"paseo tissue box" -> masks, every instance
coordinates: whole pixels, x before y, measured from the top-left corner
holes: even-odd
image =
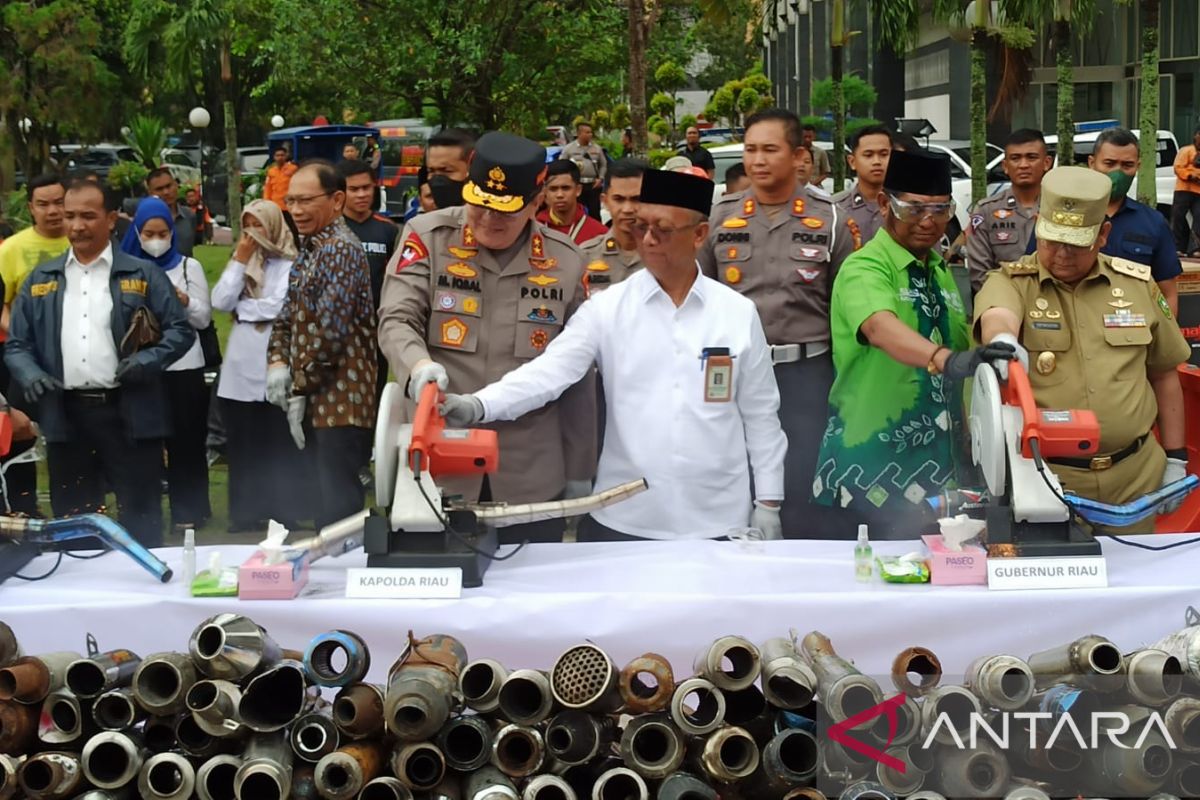
[[[985,548],[972,544],[964,544],[960,552],[947,548],[939,534],[923,535],[923,540],[930,553],[929,561],[931,583],[939,585],[987,585],[987,554]]]
[[[239,567],[238,596],[241,600],[294,599],[307,583],[309,568],[307,553],[301,550],[285,556],[283,560],[275,564],[266,564],[266,555],[260,549]]]

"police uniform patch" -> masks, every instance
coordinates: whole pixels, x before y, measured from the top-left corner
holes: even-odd
[[[818,248],[806,247],[801,247],[800,252],[803,258],[810,259],[815,259],[822,255],[822,251]]]
[[[977,229],[984,224],[985,220],[984,216],[981,214],[975,214],[971,216],[970,222],[972,230]]]
[[[1165,318],[1169,320],[1173,319],[1172,313],[1170,309],[1169,305],[1164,296],[1160,294],[1157,299],[1158,305]]]
[[[398,273],[417,261],[428,257],[428,250],[420,238],[416,233],[410,233],[406,239],[401,249],[400,259],[396,268],[396,272]]]
[[[801,220],[802,225],[814,230],[824,228],[824,223],[822,220],[810,217],[806,217]]]
[[[550,257],[552,258],[530,258],[529,262],[532,268],[539,270],[548,270],[557,266],[557,259]]]
[[[444,311],[450,311],[454,309],[457,303],[457,299],[452,293],[444,292],[438,292],[436,299],[437,306]]]
[[[473,249],[477,248],[477,240],[469,225],[465,225],[462,232],[462,244],[464,247]]]
[[[441,324],[441,344],[452,347],[462,347],[467,337],[468,331],[468,327],[465,322],[457,318],[453,318],[446,321]]]
[[[608,238],[605,243],[605,247],[606,251],[611,252],[616,251],[618,246],[616,242],[613,238]]]
[[[597,259],[588,263],[586,269],[590,272],[607,272],[610,268],[608,264],[602,260]]]
[[[39,297],[46,296],[58,290],[58,280],[52,280],[46,282],[38,283],[30,285],[30,292],[32,297]]]
[[[810,283],[820,276],[821,272],[820,270],[816,270],[800,268],[797,271],[802,280],[807,283]]]
[[[527,315],[527,319],[537,322],[550,323],[556,323],[558,320],[554,313],[543,304],[531,310]]]
[[[743,216],[752,216],[755,212],[755,200],[748,198],[743,202]]]
[[[1007,219],[1015,214],[1015,212],[1009,209],[998,209],[993,212],[993,217],[1000,220]]]
[[[792,214],[795,216],[803,216],[805,212],[805,201],[801,198],[795,198],[793,205]]]
[[[472,278],[477,277],[478,272],[468,264],[459,262],[450,265],[446,268],[448,272],[456,276],[464,278]]]
[[[453,256],[460,259],[467,259],[475,257],[478,251],[475,249],[464,248],[455,246],[448,247],[448,252]]]
[[[740,282],[742,276],[739,268],[735,266],[730,266],[726,268],[724,275],[726,282],[730,284],[736,284]]]
[[[537,350],[541,350],[545,348],[549,341],[550,337],[549,332],[544,329],[538,328],[531,333],[530,338],[530,345]]]
[[[545,275],[531,275],[527,277],[528,281],[542,287],[558,283],[558,278]]]
[[[737,257],[738,253],[738,249],[735,247],[730,247],[726,252],[726,257],[729,259],[733,259]]]
[[[846,221],[847,228],[850,231],[855,251],[862,248],[863,242],[861,230],[856,220],[851,218]]]
[[[531,241],[531,251],[534,258],[539,259],[544,258],[544,244],[543,237],[539,234],[534,234]]]
[[[721,224],[721,227],[730,229],[745,228],[749,223],[745,219],[734,217],[726,220]]]
[[[462,308],[465,313],[474,314],[478,313],[480,306],[479,298],[469,297],[462,300]]]

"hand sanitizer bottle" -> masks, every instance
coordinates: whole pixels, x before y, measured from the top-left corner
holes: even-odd
[[[193,528],[186,528],[184,535],[183,562],[182,576],[185,594],[191,595],[192,583],[196,575],[196,556],[195,533]]]
[[[868,582],[872,579],[873,571],[873,552],[868,536],[868,526],[861,523],[858,527],[857,541],[854,550],[855,577],[858,582]]]

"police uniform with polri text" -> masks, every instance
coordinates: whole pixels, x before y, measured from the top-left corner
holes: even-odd
[[[854,239],[831,199],[798,185],[786,204],[764,208],[752,189],[722,198],[712,210],[708,243],[697,254],[703,272],[755,301],[771,351],[781,398],[780,419],[789,443],[785,467],[786,492],[782,515],[784,536],[794,539],[827,535],[827,527],[837,524],[831,510],[809,503],[815,464],[828,412],[828,395],[834,379],[830,345],[830,301],[834,279],[843,260],[854,250]]]
[[[415,362],[428,358],[444,366],[449,378],[449,392],[474,392],[538,355],[562,331],[565,321],[585,298],[583,256],[568,238],[532,220],[514,245],[500,254],[480,245],[467,221],[467,205],[418,215],[405,226],[400,250],[388,265],[380,310],[380,343],[395,372],[409,374]],[[501,457],[498,471],[487,476],[491,500],[517,503],[549,501],[561,495],[567,479],[591,479],[596,461],[595,387],[587,378],[572,388],[557,402],[515,421],[489,425],[498,432]],[[463,194],[467,204],[506,213],[520,211],[540,193],[545,173],[545,150],[529,140],[503,133],[488,133],[478,141]],[[462,494],[469,502],[481,498],[482,478],[441,477],[438,483],[450,494]]]
[[[875,198],[866,198],[855,186],[834,196],[833,201],[841,217],[845,219],[846,226],[850,234],[856,251],[873,238],[879,229],[883,227],[883,213]]]
[[[1110,503],[1123,503],[1160,488],[1167,457],[1152,431],[1158,417],[1157,397],[1148,376],[1173,371],[1190,356],[1190,350],[1148,266],[1098,253],[1092,270],[1073,287],[1056,280],[1034,254],[1003,264],[989,276],[975,300],[976,335],[981,333],[980,317],[991,308],[1007,308],[1021,320],[1019,340],[1029,353],[1029,377],[1039,407],[1054,409],[1091,409],[1100,422],[1100,442],[1097,456],[1072,459],[1047,459],[1064,488],[1082,496]],[[1043,181],[1037,237],[1084,247],[1091,243],[1104,220],[1111,183],[1102,175],[1078,166],[1053,169]],[[1153,517],[1122,532],[1150,532],[1154,523]]]
[[[1013,262],[1025,255],[1033,232],[1038,208],[1020,206],[1010,187],[997,194],[980,200],[971,214],[966,245],[966,256],[972,291],[978,292],[989,273],[1005,262]]]
[[[635,271],[644,267],[636,250],[627,252],[621,250],[615,236],[605,235],[590,240],[582,245],[586,268],[586,280],[590,297],[625,279]]]

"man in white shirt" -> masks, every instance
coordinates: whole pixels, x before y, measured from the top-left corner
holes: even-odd
[[[46,437],[51,501],[55,516],[95,511],[91,489],[101,472],[116,492],[120,522],[146,547],[162,545],[161,483],[163,438],[170,433],[170,420],[161,376],[164,368],[185,354],[196,338],[164,269],[114,249],[110,238],[118,216],[112,196],[95,182],[75,181],[66,190],[64,216],[70,249],[63,255],[37,266],[24,283],[14,301],[5,361],[29,404],[36,404],[37,418]],[[159,327],[157,335],[132,323],[139,314],[148,314]]]
[[[700,273],[694,256],[707,239],[713,182],[690,174],[652,170],[645,172],[635,227],[638,252],[646,268],[584,303],[542,355],[472,395],[448,395],[442,410],[449,424],[466,427],[481,421],[512,420],[552,401],[597,363],[602,376],[607,407],[606,430],[596,483],[600,490],[645,476],[650,490],[629,500],[598,511],[580,524],[579,541],[718,538],[748,526],[760,529],[766,538],[782,538],[778,507],[783,498],[783,466],[787,442],[778,420],[779,396],[767,343],[754,302]],[[751,473],[756,501],[751,504]]]

